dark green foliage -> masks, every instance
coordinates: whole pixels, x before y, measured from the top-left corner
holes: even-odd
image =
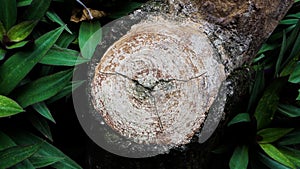
[[[17,169],[53,168],[62,169],[82,169],[79,165],[64,154],[57,148],[47,142],[55,142],[52,131],[56,129],[56,125],[55,113],[58,108],[50,105],[57,101],[70,95],[75,89],[81,85],[85,81],[72,81],[74,66],[84,63],[89,62],[94,52],[102,37],[101,25],[99,20],[87,21],[78,24],[70,23],[71,11],[65,10],[66,9],[79,7],[74,2],[62,0],[0,0],[0,115],[0,169],[8,168]],[[124,2],[129,4],[123,8],[122,14],[128,14],[136,2]],[[28,129],[28,124],[31,125]]]
[[[288,14],[280,23],[278,27],[268,40],[262,47],[253,61],[251,66],[256,70],[256,76],[250,92],[248,107],[244,113],[237,114],[228,124],[232,130],[238,130],[233,127],[247,124],[256,124],[256,134],[252,136],[253,141],[251,141],[244,147],[249,147],[249,158],[250,168],[256,169],[259,165],[260,168],[283,169],[295,169],[300,167],[300,151],[294,147],[300,144],[300,129],[299,125],[290,124],[289,121],[296,120],[299,124],[300,108],[297,101],[300,97],[297,97],[300,86],[300,68],[299,64],[300,48],[300,12]],[[243,166],[246,160],[235,160],[236,164],[232,165],[234,159],[245,157],[245,153],[240,151],[241,145],[245,141],[241,138],[233,152],[234,152],[229,163],[231,168],[236,168],[233,166]],[[291,11],[299,11],[299,5],[297,2],[293,7]]]

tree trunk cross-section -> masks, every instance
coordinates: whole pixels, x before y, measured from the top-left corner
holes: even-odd
[[[244,64],[248,64],[264,41],[270,34],[292,4],[294,0],[230,0],[224,1],[218,0],[214,1],[204,0],[153,0],[141,9],[136,11],[126,19],[122,19],[113,26],[110,32],[102,35],[114,39],[112,43],[104,41],[98,46],[95,55],[97,59],[93,59],[90,71],[91,76],[89,80],[89,92],[92,104],[92,113],[100,114],[106,125],[115,132],[139,145],[159,145],[168,149],[189,143],[196,132],[200,143],[205,142],[216,129],[221,118],[225,116],[224,112],[228,97],[234,97],[238,90],[242,86],[230,86],[238,83],[231,81],[229,77]]]
[[[97,67],[92,87],[92,94],[94,98],[94,105],[104,118],[106,123],[124,136],[131,138],[140,143],[171,144],[175,145],[186,144],[200,127],[204,121],[208,110],[215,98],[221,83],[225,78],[224,66],[213,56],[217,56],[205,35],[198,30],[201,25],[189,21],[175,22],[166,20],[162,17],[154,17],[150,20],[134,25],[128,33],[110,47],[105,53]]]

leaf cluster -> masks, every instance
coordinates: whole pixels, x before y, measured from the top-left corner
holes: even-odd
[[[230,169],[264,168],[279,169],[296,169],[300,167],[300,153],[299,149],[300,141],[300,129],[299,125],[289,123],[289,121],[299,121],[300,113],[300,106],[299,102],[300,98],[300,44],[300,13],[295,11],[299,11],[299,1],[294,1],[296,2],[290,11],[294,11],[287,14],[280,24],[269,38],[264,44],[253,61],[252,66],[256,73],[251,89],[247,108],[242,113],[238,113],[228,124],[229,128],[241,127],[239,125],[249,125],[253,127],[256,132],[252,137],[253,142],[249,142],[237,141],[237,145],[233,147],[233,152],[229,164]]]

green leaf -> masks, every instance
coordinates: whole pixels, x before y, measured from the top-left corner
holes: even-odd
[[[60,27],[43,35],[35,41],[35,46],[33,50],[33,51],[22,52],[18,52],[16,53],[7,60],[4,63],[0,68],[0,93],[4,94],[5,95],[9,94],[20,82],[32,69],[41,59],[48,51],[52,46],[58,38],[59,36],[62,32],[64,28],[65,27]]]
[[[276,112],[279,101],[279,93],[281,89],[285,82],[284,79],[278,79],[274,81],[273,82],[267,89],[266,89],[257,106],[255,111],[254,115],[257,121],[257,129],[259,130],[263,128],[264,128],[270,124],[273,118],[275,112]]]
[[[55,47],[54,45],[42,59],[40,62],[40,63],[48,65],[61,66],[73,66],[90,61],[88,59],[80,58],[80,53],[77,51],[65,48]]]
[[[251,109],[257,101],[257,100],[259,97],[260,93],[262,93],[265,85],[264,76],[264,71],[261,69],[256,72],[255,79],[253,87],[251,91],[251,93],[247,109],[248,114],[249,113]]]
[[[0,132],[0,151],[1,151],[8,148],[15,146],[16,146],[16,145],[12,139],[7,135],[1,131]]]
[[[29,117],[30,120],[32,125],[41,133],[42,133],[44,137],[45,137],[51,141],[53,142],[52,136],[49,125],[48,125],[47,121],[43,118],[40,117],[33,114],[32,113]]]
[[[289,117],[300,117],[300,108],[296,107],[297,106],[283,104],[279,104],[278,109],[279,112]]]
[[[16,144],[9,136],[4,133],[0,131],[0,151],[11,147],[16,146]],[[22,168],[31,169],[35,169],[32,164],[31,164],[29,160],[25,160],[20,163],[19,163],[13,167],[11,168],[14,169],[24,169]]]
[[[3,117],[5,117],[17,114],[21,112],[25,112],[24,111],[20,105],[13,100],[7,97],[0,95],[0,118]]]
[[[12,27],[7,33],[7,35],[12,42],[19,42],[23,40],[30,35],[35,26],[36,26],[37,22],[35,21],[24,21]]]
[[[282,32],[278,31],[280,32],[275,32],[277,33],[274,32],[268,39],[268,41],[272,42],[276,42],[278,39],[282,38],[283,35]],[[296,26],[297,25],[291,25],[286,28],[285,29],[286,33],[288,33],[293,30]]]
[[[295,42],[294,41],[294,45],[291,52],[290,53],[287,59],[286,60],[287,63],[293,59],[296,58],[300,57],[299,56],[300,48],[298,44],[300,43],[300,32]]]
[[[29,7],[27,9],[24,14],[24,18],[27,20],[38,20],[42,18],[45,14],[49,7],[51,3],[51,0],[33,0]]]
[[[270,168],[271,169],[292,169],[289,167],[287,167],[281,164],[276,161],[273,160],[267,156],[261,153],[259,153],[260,161]]]
[[[288,76],[289,75],[294,71],[296,66],[297,66],[298,58],[296,58],[292,59],[289,63],[287,63],[283,69],[280,74],[280,77]]]
[[[3,24],[6,30],[8,30],[16,23],[17,15],[17,9],[16,0],[0,0],[0,20]]]
[[[300,167],[300,151],[292,148],[284,147],[280,147],[279,150],[291,161],[297,166]]]
[[[34,155],[29,158],[30,162],[34,165],[35,168],[41,168],[49,166],[57,162],[59,162],[65,159],[62,157],[46,156],[42,156]]]
[[[64,154],[61,151],[50,144],[46,142],[41,143],[41,147],[35,155],[35,156],[52,157],[59,157],[64,158],[64,159],[51,165],[53,167],[59,169],[82,169],[81,167],[68,157]],[[24,131],[20,132],[14,132],[10,133],[10,136],[14,139],[17,144],[24,145],[39,143],[39,142],[43,141],[43,140],[31,134]]]
[[[11,169],[35,169],[35,168],[32,164],[28,159],[27,159],[23,161],[10,168]]]
[[[86,81],[74,81],[76,82],[72,82],[61,90],[59,93],[47,100],[47,104],[48,102],[49,104],[54,102],[62,98],[71,94],[72,92],[73,91],[85,82]]]
[[[62,48],[68,48],[68,47],[75,39],[76,37],[73,33],[72,35],[68,33],[63,32],[57,41],[56,44],[57,45]]]
[[[46,16],[53,22],[57,23],[61,26],[63,26],[66,25],[57,14],[53,11],[48,11],[47,13],[46,11]],[[65,26],[65,30],[71,34],[72,34],[71,30],[66,26]]]
[[[237,115],[228,123],[227,127],[228,126],[232,126],[230,125],[238,123],[243,122],[250,122],[251,121],[250,117],[248,113],[241,113]]]
[[[286,135],[278,141],[278,145],[291,145],[300,144],[300,130],[296,130]]]
[[[0,49],[0,61],[3,60],[6,54],[6,51],[2,49]]]
[[[54,123],[56,123],[50,112],[50,111],[47,106],[44,102],[38,102],[40,103],[36,103],[31,106],[41,115],[48,119]]]
[[[0,22],[0,44],[3,39],[4,35],[6,35],[6,31],[1,21]]]
[[[244,145],[242,146],[238,146],[236,147],[232,156],[229,163],[230,169],[247,169],[249,157],[248,156],[248,147]]]
[[[16,99],[22,107],[26,107],[35,103],[37,103],[45,100],[55,95],[56,94],[67,85],[72,76],[73,70],[71,69],[72,70],[63,71],[47,76],[38,79],[26,85],[19,89],[17,95]]]
[[[11,167],[24,160],[28,158],[38,151],[40,147],[40,144],[33,144],[35,145],[23,146],[16,146],[8,148],[4,150],[0,151],[0,159],[1,163],[0,164],[0,168],[3,169]]]
[[[298,93],[299,93],[296,99],[296,100],[300,100],[300,90],[299,88]]]
[[[270,44],[264,43],[260,49],[257,55],[259,55],[265,52],[270,51],[275,49],[280,45],[276,44]]]
[[[283,154],[274,146],[270,144],[259,144],[262,149],[263,149],[265,153],[271,157],[271,158],[284,165],[293,169],[296,169],[296,166]]]
[[[102,33],[101,26],[99,22],[87,23],[89,22],[82,22],[80,26],[79,35],[78,40],[79,38],[79,43],[80,51],[83,57],[89,59],[92,57],[99,42],[101,42],[102,37]]]
[[[286,20],[282,20],[281,19],[280,24],[285,25],[292,25],[297,24],[298,20],[299,19],[284,19]]]
[[[14,43],[14,44],[10,46],[6,46],[7,49],[14,49],[23,47],[30,41],[22,41],[20,42]]]
[[[298,62],[294,70],[291,74],[289,78],[289,82],[294,83],[300,83],[300,62]]]
[[[257,135],[261,136],[263,139],[258,143],[271,143],[278,140],[279,139],[289,133],[294,129],[292,128],[265,128],[267,129],[263,129],[257,132]]]
[[[280,51],[276,64],[275,71],[275,75],[278,76],[281,66],[283,57],[286,51],[287,47],[286,44],[287,46],[286,37],[286,33],[284,29],[283,31],[283,38]]]
[[[32,2],[32,0],[17,0],[17,6],[20,7],[27,6],[31,4]]]

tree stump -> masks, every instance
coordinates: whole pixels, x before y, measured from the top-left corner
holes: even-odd
[[[90,114],[86,115],[79,113],[78,117],[89,136],[100,146],[116,154],[129,157],[147,157],[167,152],[173,148],[190,143],[193,136],[197,135],[200,143],[205,142],[210,137],[217,127],[221,118],[225,116],[224,111],[228,97],[238,97],[235,91],[240,89],[244,90],[242,86],[235,86],[236,82],[228,78],[237,69],[251,60],[263,42],[270,34],[292,4],[294,0],[230,0],[224,1],[194,0],[171,0],[167,1],[152,1],[148,3],[140,10],[136,11],[128,17],[124,18],[113,23],[103,30],[104,41],[99,45],[89,68],[88,93]],[[74,98],[75,103],[81,102]],[[90,122],[96,118],[97,122]]]

